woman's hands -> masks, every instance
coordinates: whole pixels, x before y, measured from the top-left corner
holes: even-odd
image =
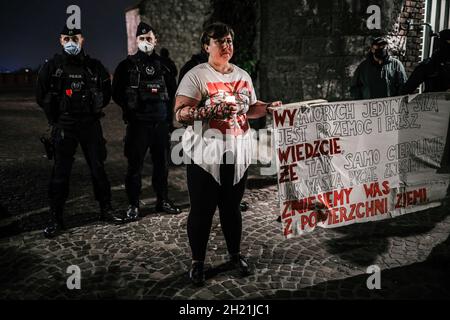
[[[277,101],[269,103],[263,102],[258,100],[255,104],[251,105],[248,112],[247,113],[248,118],[251,119],[257,119],[262,117],[266,115],[268,110],[270,114],[271,113],[273,112],[274,108],[276,108],[282,105],[282,101]]]
[[[275,101],[270,103],[269,103],[267,107],[267,111],[272,114],[275,108],[280,107],[282,105],[282,101]]]
[[[195,119],[192,118],[191,108],[196,106],[201,102],[197,100],[189,97],[183,96],[181,96],[181,95],[176,97],[174,109],[175,118],[179,123],[186,124],[192,124]]]
[[[185,123],[187,124],[193,121],[193,119],[191,119],[190,111],[190,107],[186,106],[180,106],[175,113],[176,122],[177,121],[180,123]]]
[[[233,102],[227,102],[225,101],[215,106],[216,110],[215,114],[210,118],[220,119],[224,119],[232,117],[238,113],[239,109],[239,107]]]
[[[239,111],[239,107],[234,100],[228,99],[220,103],[213,106],[208,106],[198,107],[199,101],[187,97],[181,96],[176,97],[175,110],[175,117],[178,122],[186,124],[190,124],[197,120],[220,119],[225,119],[234,117]]]
[[[175,108],[175,112],[176,120],[181,123],[189,124],[196,120],[217,119],[224,119],[233,117],[239,113],[240,109],[233,97],[229,97],[224,101],[213,107],[198,107],[200,102],[194,99],[182,96],[178,96],[176,99]],[[267,112],[272,113],[274,109],[282,105],[282,101],[276,101],[269,103],[258,101],[250,107],[247,113],[248,119],[256,119],[265,116]]]

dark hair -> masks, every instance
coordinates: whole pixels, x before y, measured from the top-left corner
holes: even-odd
[[[225,37],[226,35],[230,34],[233,39],[234,39],[234,32],[232,28],[228,25],[224,23],[219,22],[215,22],[207,26],[204,30],[201,37],[201,43],[202,49],[205,44],[209,46],[210,39],[219,39]]]

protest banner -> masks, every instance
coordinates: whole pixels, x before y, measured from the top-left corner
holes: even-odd
[[[279,190],[280,213],[285,237],[291,238],[313,230],[318,226],[327,228],[385,219],[438,206],[445,197],[450,180],[450,139],[448,133],[450,114],[450,93],[428,93],[424,94],[379,99],[337,102],[303,102],[288,104],[274,111],[274,142]]]

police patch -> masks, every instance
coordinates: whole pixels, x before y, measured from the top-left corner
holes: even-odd
[[[81,90],[82,84],[81,82],[72,82],[71,85],[72,90]]]
[[[147,75],[151,76],[155,74],[155,68],[152,66],[147,66],[145,70],[147,74]]]

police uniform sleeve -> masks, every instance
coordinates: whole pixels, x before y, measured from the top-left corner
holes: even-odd
[[[102,108],[108,105],[111,99],[111,82],[110,75],[106,68],[99,62],[98,61],[99,67],[98,66],[99,72],[99,74],[101,86],[101,88],[103,96],[103,104]]]
[[[175,79],[176,82],[176,78],[178,74],[178,70],[175,63],[172,60],[171,63],[171,68],[173,75]]]
[[[44,111],[48,121],[51,122],[51,110],[49,110],[48,106],[45,102],[46,97],[49,92],[50,88],[50,84],[51,74],[52,70],[50,61],[46,61],[44,65],[41,68],[38,74],[35,94],[37,103]]]
[[[426,75],[426,67],[425,63],[420,63],[414,70],[413,72],[405,84],[402,89],[402,94],[410,94],[414,93],[421,83],[425,81]]]
[[[167,120],[169,126],[173,126],[173,109],[174,99],[177,87],[175,75],[174,77],[166,65],[167,70],[164,75],[164,79],[167,87],[169,98],[167,109],[167,115],[168,113]]]
[[[126,104],[126,98],[127,76],[128,78],[126,63],[126,59],[117,66],[113,76],[112,87],[112,98],[114,102],[118,104],[121,108],[123,112],[125,112]]]
[[[164,65],[166,70],[165,71],[164,75],[164,79],[166,83],[169,96],[169,97],[172,101],[175,95],[177,85],[176,83],[176,79],[171,72],[167,65]]]

